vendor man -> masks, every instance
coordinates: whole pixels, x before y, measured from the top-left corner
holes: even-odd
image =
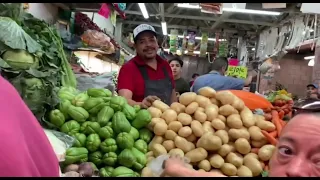
[[[212,64],[212,71],[211,71],[207,74],[198,77],[195,81],[193,85],[192,90],[193,92],[197,92],[200,88],[208,86],[216,90],[216,91],[223,90],[242,90],[244,86],[248,86],[251,82],[253,77],[257,75],[257,73],[253,71],[248,73],[248,77],[246,79],[242,79],[224,76],[228,68],[228,62],[227,58],[219,57]]]
[[[134,45],[137,55],[121,67],[118,77],[118,83],[117,87],[119,95],[125,97],[130,105],[139,105],[143,108],[149,108],[156,99],[159,99],[169,105],[173,102],[177,101],[175,90],[175,85],[171,69],[167,61],[159,56],[157,53],[159,46],[157,40],[157,34],[154,28],[147,24],[141,24],[134,29],[133,33],[134,41]]]

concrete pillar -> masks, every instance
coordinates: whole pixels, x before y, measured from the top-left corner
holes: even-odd
[[[237,57],[240,61],[241,57],[241,53],[242,54],[241,50],[242,48],[243,38],[239,36],[238,38],[237,47],[238,52],[237,53]]]
[[[122,31],[123,23],[121,22],[116,22],[115,32],[114,36],[115,34],[115,40],[118,42],[122,42]]]
[[[320,85],[320,46],[317,46],[315,49],[315,57],[314,62],[315,62],[313,67],[313,71],[312,78],[313,83],[318,83],[316,84]]]

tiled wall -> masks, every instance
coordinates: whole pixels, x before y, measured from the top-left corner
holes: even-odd
[[[271,90],[275,89],[275,83],[277,82],[285,86],[288,90],[290,92],[301,97],[305,96],[305,93],[306,85],[313,82],[312,81],[313,67],[309,67],[308,65],[308,61],[303,59],[306,55],[290,54],[288,54],[281,59],[280,64],[281,69],[275,73],[275,75],[273,79],[269,80],[263,79],[263,77],[261,77],[260,81],[259,90],[260,94],[261,92],[272,89]]]

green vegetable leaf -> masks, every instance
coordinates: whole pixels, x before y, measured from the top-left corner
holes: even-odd
[[[3,68],[11,68],[9,64],[7,64],[1,57],[0,60],[0,67]]]
[[[43,78],[48,76],[51,74],[47,72],[42,72],[37,70],[33,68],[31,68],[28,70],[25,71],[35,77],[39,78]]]
[[[0,17],[0,41],[4,43],[6,45],[13,49],[21,49],[26,50],[31,53],[34,53],[41,50],[41,45],[39,44],[28,35],[15,21],[10,18],[6,17]]]

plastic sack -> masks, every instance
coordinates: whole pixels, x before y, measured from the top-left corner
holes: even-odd
[[[113,74],[111,73],[107,73],[94,77],[89,76],[91,75],[83,74],[76,74],[77,84],[77,89],[79,89],[81,91],[85,91],[89,88],[104,88],[108,89],[112,92],[114,92],[115,88],[115,86],[112,79],[113,79]]]
[[[110,37],[109,37],[105,34],[101,32],[99,32],[95,30],[88,30],[84,32],[84,33],[81,37],[82,41],[92,47],[94,47],[108,49],[112,46],[113,46],[111,42]]]
[[[64,161],[65,160],[66,150],[72,146],[75,140],[75,138],[66,134],[56,131],[45,129],[44,130],[44,131],[51,145],[54,150],[55,154],[56,154],[59,161],[60,162]]]
[[[162,155],[152,160],[148,166],[152,172],[153,173],[153,177],[161,177],[159,176],[163,173],[163,169],[164,170],[162,166],[164,161],[168,159],[169,158],[171,157],[168,155]],[[187,164],[191,161],[187,158],[185,157],[183,158],[185,163]]]

